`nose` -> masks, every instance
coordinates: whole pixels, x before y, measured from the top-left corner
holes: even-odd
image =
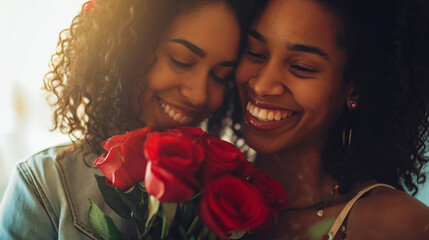
[[[249,85],[255,93],[255,94],[259,96],[280,95],[284,94],[286,90],[286,86],[284,84],[282,76],[282,67],[281,63],[277,63],[274,61],[269,61],[263,66],[259,70],[256,76],[255,76],[249,80]]]
[[[184,81],[184,82],[180,88],[180,92],[187,100],[190,104],[196,107],[201,107],[206,105],[208,97],[208,85],[207,87],[208,79],[208,75],[204,74],[199,74],[199,77],[198,75],[194,75],[190,78],[189,79]]]

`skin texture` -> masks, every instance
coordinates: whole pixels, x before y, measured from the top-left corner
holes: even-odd
[[[278,180],[289,194],[288,208],[305,208],[323,199],[337,182],[332,176],[323,170],[321,159],[322,150],[328,138],[328,133],[336,120],[353,98],[354,85],[343,80],[344,65],[347,59],[347,53],[338,44],[339,29],[337,23],[337,17],[320,4],[309,0],[271,0],[261,16],[254,23],[248,39],[248,45],[237,69],[236,78],[244,112],[243,134],[247,143],[258,152],[255,165]],[[405,192],[378,187],[358,201],[351,212],[346,225],[347,239],[426,239],[429,234],[429,208]],[[325,208],[323,218],[316,215],[317,209],[299,210],[287,210],[279,213],[278,223],[271,228],[257,233],[248,239],[310,239],[306,232],[314,225],[324,220],[336,217],[348,201],[361,189],[377,182],[373,181],[359,181],[351,191],[344,195],[335,194],[332,198],[329,206]],[[254,106],[271,111],[287,112],[293,114],[280,121],[270,120],[268,116],[252,113],[259,117],[252,117],[247,108],[249,100]],[[308,47],[297,46],[297,43]]]
[[[176,127],[180,125],[197,125],[222,104],[225,89],[226,77],[232,70],[236,63],[240,34],[240,29],[236,18],[232,10],[223,2],[209,4],[194,11],[184,13],[175,18],[162,36],[155,54],[157,59],[148,73],[141,80],[141,89],[136,89],[135,96],[144,111],[140,119],[145,125],[166,128]]]

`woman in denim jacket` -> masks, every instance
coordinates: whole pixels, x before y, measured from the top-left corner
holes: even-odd
[[[232,86],[227,80],[236,65],[242,31],[250,14],[249,2],[218,0],[201,1],[197,0],[127,0],[123,1],[109,0],[99,0],[85,3],[81,11],[74,19],[70,27],[61,32],[57,50],[51,59],[51,71],[44,76],[44,88],[50,95],[51,104],[54,108],[54,129],[58,129],[70,136],[74,144],[50,148],[34,155],[25,161],[18,164],[13,174],[0,207],[0,239],[98,239],[90,228],[88,218],[89,198],[96,202],[122,232],[133,233],[134,226],[114,213],[104,202],[98,189],[94,174],[102,175],[100,171],[92,166],[93,161],[102,153],[101,142],[112,136],[145,126],[168,128],[183,126],[195,126],[208,117],[207,130],[218,135],[223,128],[224,118],[228,109]]]

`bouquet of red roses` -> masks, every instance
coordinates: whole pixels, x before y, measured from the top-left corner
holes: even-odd
[[[138,239],[214,239],[221,238],[238,239],[250,230],[260,229],[272,225],[277,211],[285,207],[287,200],[287,194],[279,183],[271,177],[261,172],[245,159],[241,151],[231,144],[203,131],[199,128],[185,127],[156,132],[151,126],[113,137],[102,143],[107,152],[97,159],[93,165],[101,169],[105,176],[96,176],[100,190],[106,203],[122,217],[136,221]],[[104,215],[95,203],[90,200],[90,223],[97,234],[104,239],[130,239],[126,235],[119,233],[110,218]]]

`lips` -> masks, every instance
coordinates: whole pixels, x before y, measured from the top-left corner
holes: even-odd
[[[159,101],[164,112],[169,119],[177,123],[181,124],[185,124],[190,123],[194,115],[186,114],[185,111],[184,111],[165,102],[160,99],[159,100]]]

